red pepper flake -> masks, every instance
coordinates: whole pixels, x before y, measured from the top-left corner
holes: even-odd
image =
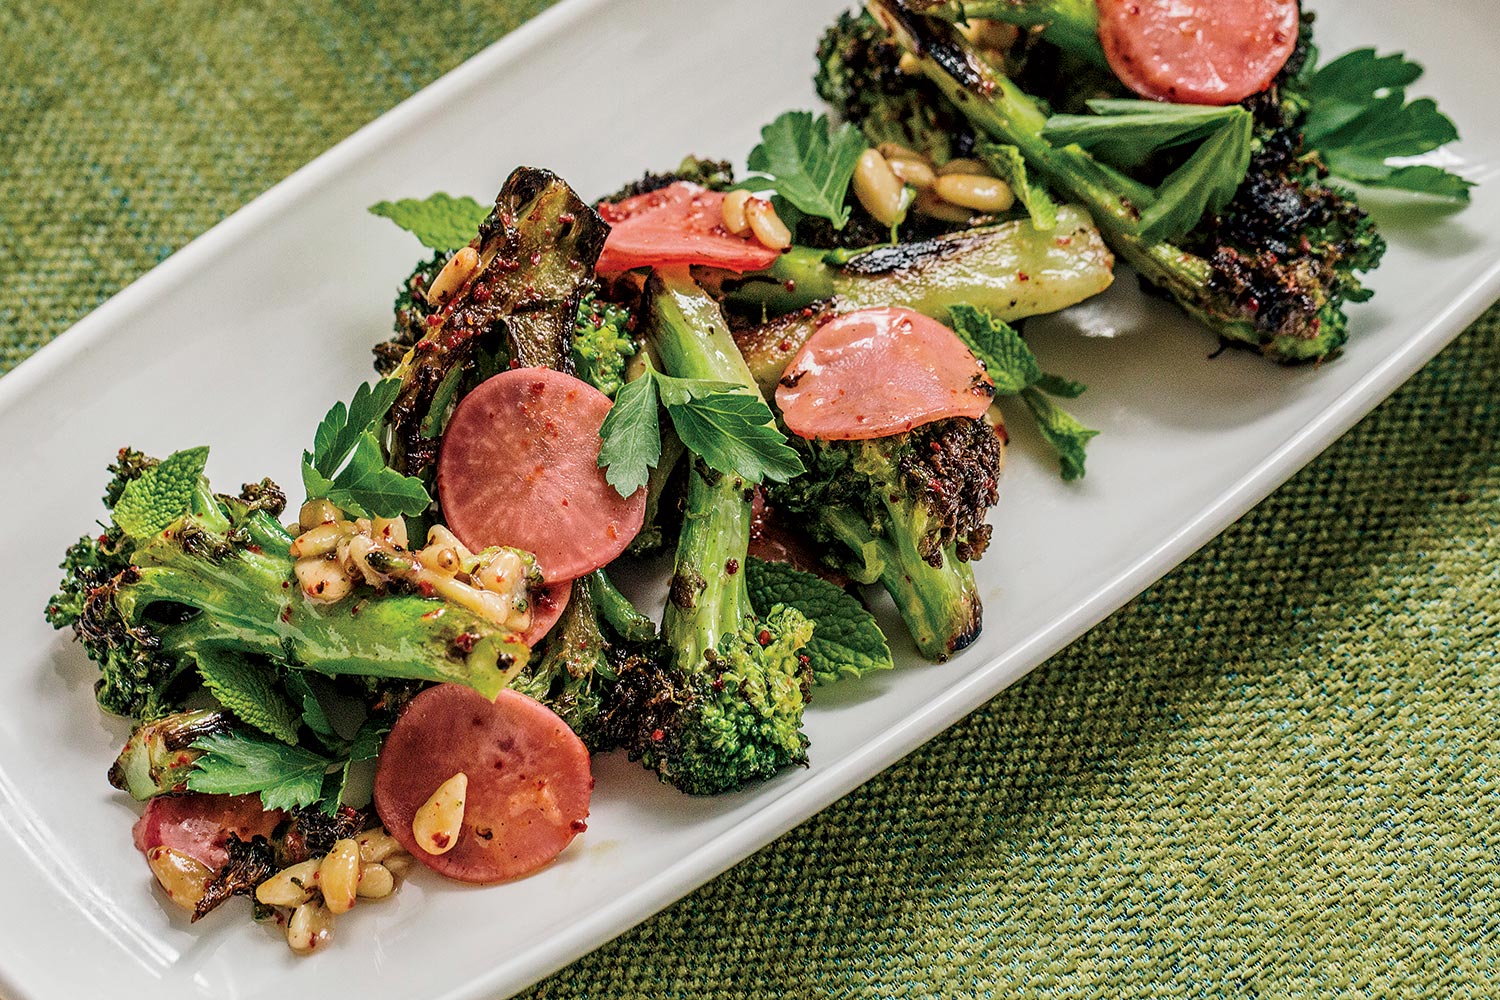
[[[584,832],[587,828],[587,825],[585,821],[581,819],[576,819],[570,822],[570,828],[575,834]]]
[[[444,848],[450,843],[450,836],[444,832],[439,831],[432,834],[432,841],[435,847]]]
[[[1017,272],[1017,277],[1019,281],[1024,282],[1029,281],[1029,275],[1025,272]]]
[[[486,303],[491,299],[492,295],[491,289],[486,285],[481,284],[476,286],[472,291],[471,296],[474,301],[481,304]]]
[[[465,653],[471,652],[480,637],[474,633],[465,631],[456,636],[454,640],[454,645],[461,651]]]
[[[289,605],[283,607],[280,617],[283,622],[288,622],[291,620],[292,612],[292,607]]]
[[[427,316],[425,322],[429,328],[434,328],[438,326],[442,323],[442,316],[436,313],[434,313]]]
[[[651,740],[654,742],[662,742],[665,738],[665,734],[663,730],[658,728],[651,733]]]
[[[769,645],[772,640],[772,636],[768,629],[762,628],[757,635],[757,641],[764,647]]]
[[[101,546],[108,544],[108,538],[107,534],[100,533],[96,540],[97,544]]]
[[[262,547],[253,543],[246,546],[246,550],[254,554],[261,554],[263,551]]]
[[[568,224],[572,223],[576,220],[576,216],[570,212],[563,213],[560,213],[558,217],[559,222],[563,224]]]
[[[739,569],[739,561],[734,558],[729,558],[725,564],[725,570],[729,575],[733,575],[737,573]]]
[[[797,658],[800,665],[803,666],[807,666],[810,662],[810,658],[804,654],[798,654]]]
[[[418,581],[417,586],[418,591],[424,598],[432,598],[435,594],[435,590],[432,584],[428,581]]]
[[[783,352],[792,350],[794,346],[792,342],[788,339],[782,339],[778,345],[778,349]]]

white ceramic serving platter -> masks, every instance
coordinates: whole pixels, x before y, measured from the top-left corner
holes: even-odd
[[[0,485],[0,616],[0,902],[0,996],[15,1000],[356,996],[416,1000],[505,996],[620,933],[823,808],[1001,691],[1184,559],[1328,445],[1421,365],[1500,293],[1500,121],[1493,95],[1500,10],[1482,0],[1416,5],[1390,0],[1324,0],[1318,38],[1326,53],[1368,43],[1416,54],[1430,69],[1422,84],[1460,124],[1466,138],[1447,158],[1481,183],[1472,206],[1458,215],[1371,198],[1392,245],[1371,303],[1353,309],[1354,338],[1345,357],[1321,368],[1281,369],[1239,352],[1213,358],[1209,335],[1137,293],[1128,274],[1102,299],[1029,329],[1045,364],[1091,385],[1073,409],[1102,433],[1092,448],[1086,482],[1064,486],[1020,420],[990,552],[978,569],[988,619],[980,642],[945,666],[921,665],[898,640],[901,670],[820,692],[807,718],[813,765],[745,793],[705,801],[681,796],[618,757],[600,760],[591,828],[548,870],[515,884],[478,890],[417,876],[393,900],[340,917],[335,946],[308,961],[292,957],[279,934],[226,911],[195,927],[162,901],[129,837],[136,808],[103,779],[127,729],[92,706],[93,666],[41,617],[63,548],[99,518],[103,466],[124,442],[157,453],[210,442],[210,475],[222,486],[271,475],[295,490],[297,456],[327,405],[370,375],[368,347],[387,327],[393,288],[421,251],[410,238],[364,210],[373,201],[443,189],[487,198],[516,163],[552,166],[586,193],[604,192],[647,167],[668,168],[686,151],[744,158],[762,124],[787,107],[813,107],[811,48],[841,0],[745,4],[574,0],[548,12],[295,174],[127,289],[0,382],[0,450],[11,473]]]

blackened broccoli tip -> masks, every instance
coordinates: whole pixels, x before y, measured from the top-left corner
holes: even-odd
[[[208,658],[229,657],[326,674],[459,681],[497,690],[526,648],[510,640],[511,633],[457,604],[395,590],[360,589],[340,602],[316,603],[305,599],[295,574],[291,534],[276,520],[285,498],[269,481],[249,485],[241,496],[215,494],[201,475],[188,509],[158,533],[136,539],[114,524],[95,537],[82,539],[67,552],[62,585],[46,609],[55,628],[70,627],[100,671],[95,696],[105,710],[147,721],[173,712],[200,684],[194,673]],[[137,474],[156,463],[132,452],[121,452],[123,475]],[[436,602],[443,604],[443,614],[431,615]]]
[[[687,155],[674,170],[659,173],[647,171],[641,178],[598,200],[606,202],[619,202],[631,197],[659,190],[679,181],[691,182],[716,191],[726,191],[734,185],[734,171],[730,161],[702,158],[695,155]]]
[[[969,563],[988,547],[991,530],[984,520],[997,499],[1004,449],[995,431],[980,418],[947,418],[894,436],[862,441],[797,441],[809,473],[788,483],[772,486],[769,496],[778,507],[802,515],[813,536],[844,554],[840,568],[862,583],[882,582],[894,601],[922,655],[940,661],[972,642],[979,630],[982,610]]]
[[[902,48],[921,55],[920,68],[941,94],[940,105],[964,116],[978,133],[1021,150],[1033,178],[1089,209],[1110,247],[1147,281],[1226,341],[1254,348],[1273,360],[1291,363],[1324,359],[1338,352],[1348,335],[1345,304],[1367,298],[1358,274],[1376,265],[1385,246],[1367,217],[1346,192],[1325,182],[1315,158],[1302,157],[1294,76],[1285,71],[1267,92],[1245,102],[1256,118],[1255,146],[1246,180],[1219,216],[1207,215],[1187,235],[1170,243],[1145,239],[1131,227],[1137,217],[1126,184],[1114,184],[1113,173],[1077,147],[1054,147],[1041,133],[1046,109],[999,73],[951,23],[914,13],[915,4],[892,0],[870,0],[881,16],[876,33],[889,24]],[[859,96],[831,88],[826,95],[849,117],[867,113]],[[1274,249],[1270,234],[1286,246],[1285,252]]]
[[[436,308],[427,301],[427,290],[446,264],[449,254],[436,250],[431,258],[419,261],[401,285],[394,303],[393,334],[390,338],[375,345],[372,349],[375,370],[382,376],[389,376],[396,370],[407,353],[422,337],[427,330],[427,318],[436,312]]]
[[[580,300],[571,347],[572,359],[578,377],[612,398],[625,382],[629,361],[640,351],[640,343],[634,332],[635,322],[631,311],[625,306],[600,299],[592,289]]]
[[[653,669],[632,671],[621,677],[622,716],[632,720],[625,747],[664,780],[693,795],[730,791],[807,761],[807,739],[802,730],[802,718],[812,680],[810,662],[800,651],[812,635],[812,623],[796,610],[778,605],[761,617],[752,606],[743,571],[750,541],[752,488],[737,477],[716,472],[695,457],[689,463],[685,508],[661,635],[671,655]],[[649,294],[650,337],[668,375],[735,383],[754,393],[754,381],[737,352],[716,303],[684,275],[653,277]]]

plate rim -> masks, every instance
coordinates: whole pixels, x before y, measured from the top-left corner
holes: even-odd
[[[847,795],[1000,694],[1169,573],[1318,456],[1404,383],[1500,298],[1500,259],[1497,255],[1451,302],[1424,321],[1402,344],[1322,408],[1316,416],[1182,523],[1164,542],[1139,555],[1023,643],[991,659],[979,661],[954,684],[842,758],[823,762],[804,780],[768,798],[753,816],[650,876],[574,923],[568,932],[492,966],[484,975],[429,996],[431,1000],[477,1000],[514,995],[641,923]],[[559,0],[278,181],[115,293],[0,378],[0,418],[60,367],[108,333],[110,326],[216,252],[376,148],[405,127],[601,6],[610,0]],[[0,958],[0,994],[19,1000],[41,1000],[41,995],[22,988]]]

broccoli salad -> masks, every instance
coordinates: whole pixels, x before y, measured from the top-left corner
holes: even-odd
[[[827,108],[787,111],[765,126],[744,167],[692,155],[602,197],[584,198],[548,169],[517,167],[490,205],[442,193],[372,205],[426,247],[395,297],[393,331],[373,348],[377,380],[352,386],[304,441],[300,505],[270,479],[220,493],[206,480],[206,446],[154,458],[124,447],[109,466],[103,529],[70,547],[47,620],[72,631],[98,671],[97,704],[135,726],[107,779],[143,805],[133,836],[166,899],[200,919],[238,895],[300,955],[329,943],[336,918],[423,868],[466,883],[503,883],[543,868],[588,828],[593,754],[620,752],[688,795],[729,793],[817,760],[802,718],[815,689],[895,667],[892,641],[933,662],[960,654],[984,625],[973,565],[989,548],[1010,420],[1034,425],[1063,480],[1083,478],[1095,434],[1068,411],[1084,387],[1031,352],[1021,322],[1083,301],[1111,286],[1117,259],[1228,345],[1282,364],[1331,361],[1352,333],[1346,304],[1361,301],[1386,245],[1348,183],[1464,202],[1471,182],[1411,159],[1458,137],[1432,101],[1406,99],[1420,66],[1367,48],[1322,61],[1313,43],[1313,16],[1294,0],[875,0],[839,17],[816,43],[816,88]],[[638,565],[670,567],[659,624],[616,585]],[[887,637],[869,608],[877,598],[892,605],[906,634]]]

